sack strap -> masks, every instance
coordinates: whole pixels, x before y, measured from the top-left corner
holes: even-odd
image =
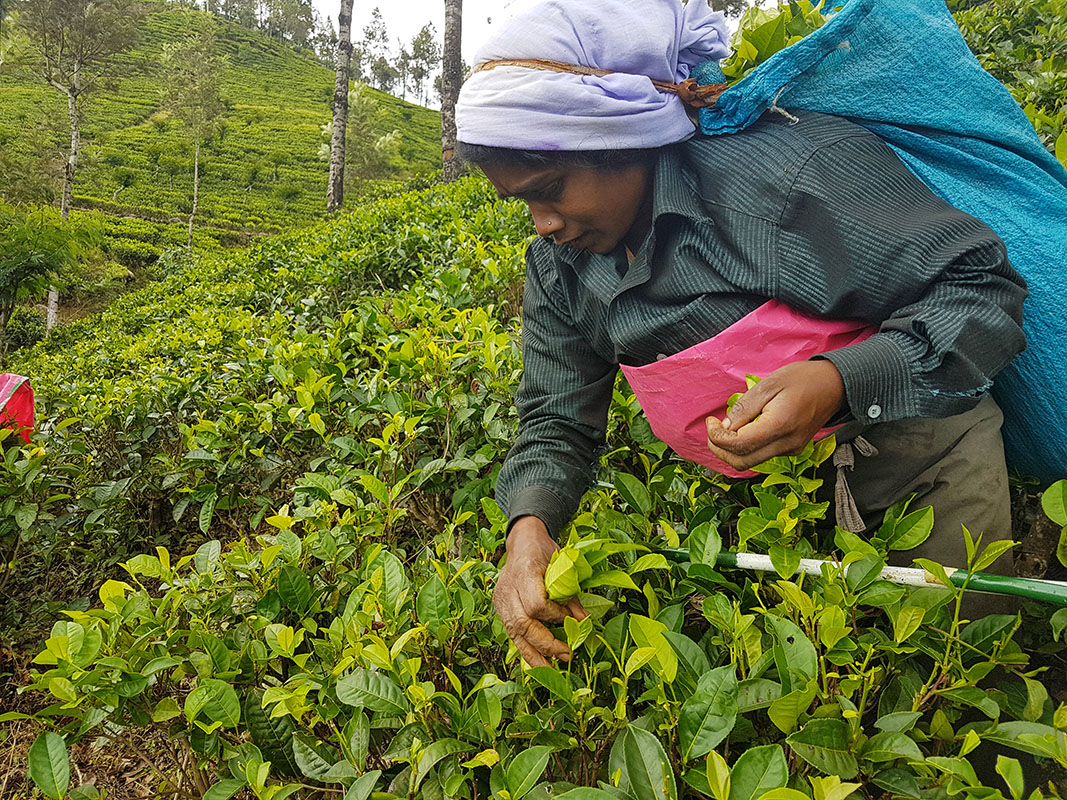
[[[857,533],[864,531],[866,527],[847,482],[846,470],[854,469],[856,453],[865,457],[877,455],[878,451],[868,440],[861,436],[857,436],[850,441],[840,443],[835,450],[833,456],[833,465],[837,470],[835,490],[835,511],[837,525],[846,531]]]

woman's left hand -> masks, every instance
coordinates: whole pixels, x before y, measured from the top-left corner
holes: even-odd
[[[841,407],[845,398],[844,383],[836,367],[828,359],[792,363],[775,370],[746,392],[735,404],[725,420],[710,417],[706,418],[709,448],[718,458],[743,471],[777,456],[799,454],[815,435]]]

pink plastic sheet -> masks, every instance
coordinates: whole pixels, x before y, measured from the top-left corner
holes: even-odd
[[[737,470],[714,456],[708,448],[705,418],[709,416],[725,417],[727,399],[734,393],[746,391],[746,373],[763,377],[784,365],[863,341],[875,332],[876,328],[857,321],[823,319],[796,311],[776,300],[771,300],[713,338],[664,359],[639,367],[622,366],[622,370],[639,401],[655,434],[681,456],[728,476],[738,478],[754,476],[754,472]],[[837,428],[827,428],[819,432],[818,437],[827,435]]]
[[[10,428],[19,429],[23,439],[28,443],[34,426],[34,396],[28,378],[14,374],[6,373],[0,375],[0,425]]]

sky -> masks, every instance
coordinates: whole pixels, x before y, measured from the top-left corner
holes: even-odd
[[[369,23],[373,8],[378,7],[394,44],[398,38],[407,44],[427,22],[433,22],[439,42],[443,39],[444,21],[444,0],[355,0],[353,7],[352,40],[357,43],[361,38],[364,26]],[[529,0],[463,0],[463,57],[470,64],[474,53],[489,34],[490,27],[489,20],[501,21],[528,4]],[[333,23],[335,29],[340,0],[313,0],[314,7],[324,18],[328,16]]]

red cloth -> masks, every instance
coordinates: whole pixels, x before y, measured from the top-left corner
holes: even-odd
[[[30,434],[34,428],[34,395],[28,378],[10,373],[0,374],[0,425],[18,430],[23,439],[28,443],[30,439]]]

